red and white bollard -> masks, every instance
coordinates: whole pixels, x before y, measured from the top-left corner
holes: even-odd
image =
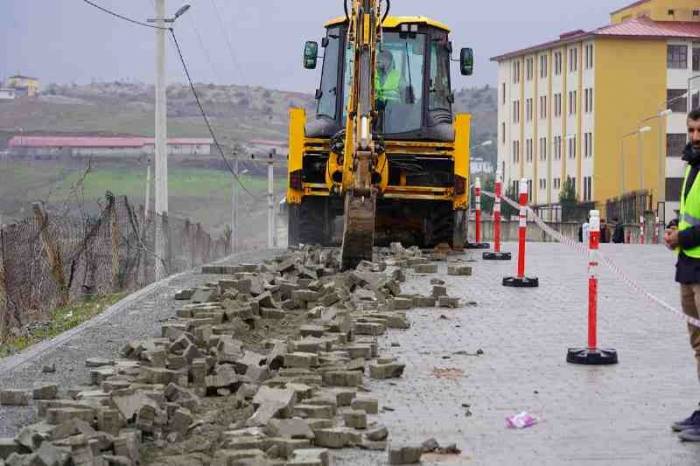
[[[474,184],[475,213],[475,242],[467,245],[467,249],[487,249],[491,246],[487,243],[481,243],[482,229],[482,220],[481,191],[481,180],[477,177]]]
[[[588,283],[589,287],[588,310],[588,342],[586,348],[569,348],[567,355],[567,362],[579,364],[598,365],[613,364],[618,362],[617,352],[613,349],[599,349],[597,343],[597,305],[598,277],[597,273],[598,263],[598,252],[600,241],[600,216],[599,211],[593,209],[590,213],[589,229],[590,228],[588,273],[589,277]]]
[[[640,217],[640,234],[639,238],[640,244],[645,244],[645,220],[643,215],[641,216]]]
[[[503,286],[533,288],[539,286],[539,280],[535,277],[525,277],[525,255],[527,227],[527,215],[528,187],[526,179],[521,179],[519,189],[519,202],[520,206],[519,219],[519,247],[518,252],[517,277],[505,277],[503,280]]]
[[[501,242],[500,238],[501,230],[501,217],[502,177],[500,171],[496,175],[494,190],[493,226],[494,240],[494,252],[484,252],[482,256],[484,260],[511,260],[511,252],[501,252]]]

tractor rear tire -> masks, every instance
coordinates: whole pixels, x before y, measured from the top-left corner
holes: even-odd
[[[327,198],[313,197],[305,197],[299,207],[298,222],[298,243],[307,245],[330,246],[332,232],[331,228],[329,203]]]
[[[453,246],[454,242],[455,218],[452,203],[446,202],[442,202],[433,206],[426,220],[425,248],[431,248],[443,243]]]

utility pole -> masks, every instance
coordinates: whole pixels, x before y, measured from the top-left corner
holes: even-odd
[[[155,206],[156,216],[155,253],[156,257],[155,274],[156,281],[164,278],[166,274],[164,266],[165,254],[165,236],[163,230],[162,215],[168,213],[168,180],[167,157],[167,123],[166,68],[165,42],[166,38],[165,0],[155,0],[156,12],[156,55],[155,114]]]
[[[147,164],[146,185],[145,197],[144,208],[144,224],[148,220],[149,216],[150,202],[151,180],[151,160],[149,156]]]
[[[268,161],[268,248],[271,249],[277,246],[275,226],[274,199],[274,158],[276,154],[276,149],[272,149],[269,154]]]
[[[232,253],[238,252],[238,238],[239,234],[238,213],[238,189],[236,176],[239,176],[239,165],[238,152],[233,153],[235,157],[234,162],[234,171],[235,175],[232,180],[232,206],[231,247]]]

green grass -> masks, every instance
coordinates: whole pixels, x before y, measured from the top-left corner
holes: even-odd
[[[50,339],[87,321],[101,313],[109,307],[123,298],[128,293],[122,292],[88,299],[59,308],[53,311],[45,325],[37,328],[25,335],[10,337],[0,343],[0,358],[15,354],[39,342]]]

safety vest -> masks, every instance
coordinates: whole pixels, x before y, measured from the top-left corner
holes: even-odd
[[[376,100],[395,101],[400,101],[400,94],[399,90],[400,86],[400,73],[394,69],[389,72],[382,81],[379,73],[376,74],[375,78]]]
[[[700,226],[700,174],[696,177],[687,197],[684,195],[686,191],[686,185],[691,168],[689,165],[686,169],[684,180],[681,192],[680,207],[680,215],[678,229],[682,231],[696,226]],[[700,259],[700,245],[689,249],[683,249],[684,255],[693,258]]]

